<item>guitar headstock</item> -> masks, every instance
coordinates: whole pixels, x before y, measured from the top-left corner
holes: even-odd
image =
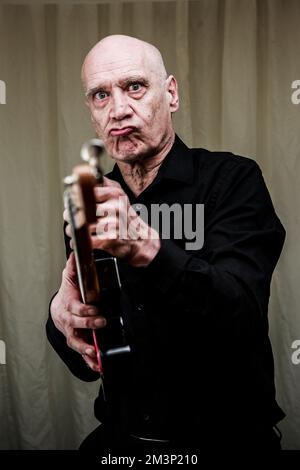
[[[100,163],[101,156],[104,154],[105,149],[102,141],[98,139],[91,139],[82,146],[81,153],[81,157],[84,163],[74,166],[72,175],[66,177],[64,181],[66,192],[72,200],[72,213],[74,220],[75,228],[78,229],[85,224],[91,224],[96,222],[96,202],[94,194],[94,187],[102,183],[103,181],[103,175]]]
[[[94,175],[100,185],[103,181],[103,174],[100,162],[101,158],[105,151],[104,143],[99,139],[95,138],[84,143],[81,149],[81,157],[83,161],[89,164],[93,171]]]

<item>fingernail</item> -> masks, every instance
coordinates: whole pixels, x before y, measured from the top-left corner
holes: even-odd
[[[86,348],[85,354],[89,355],[90,356],[94,356],[94,354],[95,354],[93,349],[89,348],[87,350]]]
[[[91,308],[87,310],[87,314],[93,316],[97,314],[97,310],[95,308]]]
[[[95,326],[98,327],[104,326],[106,325],[106,321],[103,317],[103,319],[96,319],[95,322]]]

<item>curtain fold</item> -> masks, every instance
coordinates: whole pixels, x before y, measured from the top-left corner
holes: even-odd
[[[284,433],[284,448],[300,449],[300,366],[292,363],[292,342],[300,338],[300,321],[298,316],[300,259],[299,233],[300,129],[300,107],[291,102],[291,83],[300,78],[300,60],[297,46],[300,42],[300,4],[298,0],[269,0],[115,1],[97,2],[0,2],[0,79],[6,83],[6,104],[0,104],[0,199],[1,221],[0,244],[0,339],[6,342],[7,364],[0,364],[0,449],[73,449],[98,424],[93,416],[93,403],[99,384],[85,384],[72,377],[47,343],[44,329],[50,296],[58,289],[65,260],[62,231],[62,180],[79,160],[79,151],[83,142],[94,135],[84,100],[80,76],[81,65],[86,53],[99,39],[109,34],[119,33],[132,35],[153,43],[162,51],[168,72],[177,76],[180,93],[180,109],[174,119],[177,132],[188,145],[230,151],[256,159],[261,166],[277,212],[288,232],[285,248],[273,278],[270,305],[270,331],[275,357],[278,400],[289,416],[279,425]],[[109,170],[113,164],[106,160],[104,169]]]

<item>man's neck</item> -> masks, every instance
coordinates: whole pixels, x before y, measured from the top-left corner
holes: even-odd
[[[174,133],[167,143],[160,152],[150,158],[146,158],[140,161],[130,162],[124,162],[118,161],[117,163],[123,178],[125,182],[130,189],[136,197],[144,191],[146,187],[150,185],[155,178],[163,161],[171,149],[173,145],[175,139],[175,135]]]

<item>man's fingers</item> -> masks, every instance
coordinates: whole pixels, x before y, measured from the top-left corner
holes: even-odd
[[[71,252],[66,264],[65,268],[63,272],[63,278],[65,278],[70,280],[73,282],[77,281],[77,274],[76,265],[75,256],[73,252]]]
[[[97,360],[95,357],[94,359],[89,356],[90,355],[84,354],[83,353],[82,357],[86,364],[89,368],[96,372],[99,372],[99,367],[97,361]]]
[[[122,227],[123,230],[119,234],[119,219],[117,219],[113,215],[103,218],[99,218],[98,221],[95,232],[91,232],[90,234],[92,238],[95,237],[99,237],[102,239],[115,239],[119,237],[119,235],[125,235],[126,237],[125,224]]]
[[[107,322],[105,318],[101,316],[85,317],[80,317],[75,315],[71,315],[71,317],[69,321],[69,325],[74,328],[79,329],[94,329],[101,328],[105,327]]]
[[[65,229],[65,231],[66,235],[70,238],[72,237],[71,228],[72,227],[68,224]]]
[[[111,198],[117,198],[123,196],[123,197],[127,197],[123,191],[120,187],[112,186],[102,186],[100,187],[98,186],[94,188],[95,198],[96,198],[96,202],[103,202]]]
[[[103,179],[103,186],[106,187],[116,187],[121,188],[120,184],[117,182],[108,178],[109,177],[104,176]]]
[[[72,349],[82,355],[87,354],[91,357],[96,357],[96,352],[94,347],[86,342],[84,339],[76,335],[75,334],[75,330],[70,328],[66,337],[67,341],[67,345]]]
[[[69,212],[66,208],[63,213],[63,219],[67,222],[69,223]]]
[[[79,316],[93,316],[97,315],[98,311],[96,307],[90,305],[84,304],[78,300],[73,298],[66,302],[66,307],[69,312],[74,315]]]
[[[67,336],[67,342],[68,346],[80,354],[87,365],[91,369],[96,372],[99,372],[99,367],[97,361],[97,355],[94,346],[87,343],[80,337],[76,336],[76,330],[72,330],[74,331]]]
[[[96,234],[97,226],[97,224],[90,224],[89,227],[89,231],[90,235],[92,235]]]

